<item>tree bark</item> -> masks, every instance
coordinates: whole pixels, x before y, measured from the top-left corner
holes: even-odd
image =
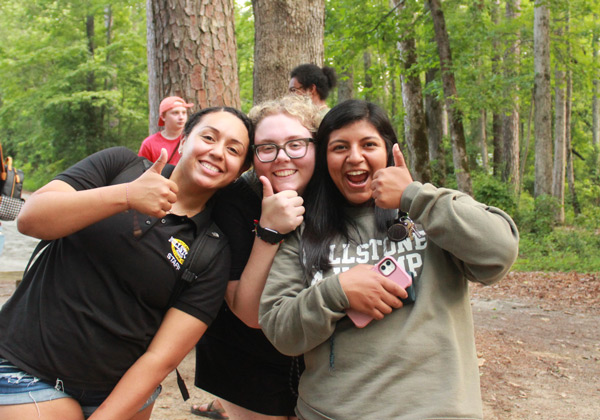
[[[147,51],[148,73],[148,99],[149,111],[148,130],[150,135],[156,133],[159,129],[157,122],[159,118],[159,106],[162,94],[159,81],[161,76],[159,72],[160,67],[157,54],[153,7],[153,0],[147,0],[146,5],[147,31]]]
[[[338,82],[338,102],[340,103],[346,100],[354,98],[354,76],[352,68],[344,68],[341,73]]]
[[[571,119],[572,115],[572,72],[569,68],[567,72],[566,89],[567,87],[566,100],[566,157],[567,161],[566,166],[566,173],[567,181],[571,202],[575,215],[581,214],[581,209],[579,203],[577,193],[575,187],[575,181],[573,160],[572,145]],[[567,57],[571,58],[571,50],[569,44]]]
[[[487,111],[483,107],[480,111],[480,115],[477,121],[478,135],[480,147],[481,158],[481,162],[482,168],[487,175],[489,168],[488,158],[487,135],[486,126],[487,128]]]
[[[559,205],[555,217],[556,222],[563,224],[564,220],[564,198],[566,155],[566,110],[565,87],[565,72],[558,68],[559,64],[557,64],[557,68],[555,72],[555,124],[554,147],[554,160],[552,182],[552,194],[557,200]],[[558,34],[559,38],[563,34]]]
[[[299,64],[312,63],[318,66],[323,66],[324,48],[324,25],[325,5],[324,0],[252,0],[255,22],[254,78],[253,97],[254,103],[276,98],[287,93],[290,71]]]
[[[431,92],[425,95],[425,109],[427,121],[428,142],[430,163],[432,171],[432,176],[433,182],[437,185],[442,186],[446,186],[446,173],[445,156],[443,148],[443,113],[443,105],[438,99],[435,93]],[[426,74],[426,84],[433,83],[437,79],[438,69],[429,69]]]
[[[446,28],[444,15],[439,0],[427,0],[429,6],[434,25],[435,36],[440,60],[440,66],[446,103],[449,114],[450,131],[453,148],[453,159],[457,181],[458,189],[466,194],[473,195],[472,185],[468,163],[463,123],[463,114],[455,102],[457,93],[454,76],[452,69],[452,60],[448,34]]]
[[[419,74],[414,71],[413,66],[417,66],[417,55],[414,34],[405,32],[397,44],[397,48],[400,55],[400,60],[403,70],[401,76],[403,107],[405,111],[404,122],[405,139],[409,150],[409,165],[411,172],[416,180],[425,183],[431,182],[431,170],[429,164],[429,155],[427,133],[426,118],[423,106],[422,88]],[[404,6],[399,5],[399,0],[394,0],[401,11]]]
[[[234,0],[199,0],[192,2],[181,0],[148,0],[148,65],[153,69],[149,73],[151,90],[150,105],[156,108],[156,119],[150,121],[150,125],[156,125],[158,117],[158,105],[164,97],[174,95],[195,103],[194,110],[212,106],[229,106],[240,108],[240,102],[237,69],[237,52],[234,23]]]
[[[502,121],[502,116],[498,110],[494,110],[492,116],[492,144],[493,148],[492,165],[492,172],[495,177],[500,177],[502,172],[503,158],[503,146],[504,142],[503,138]],[[495,36],[492,41],[492,55],[491,62],[493,74],[500,74],[502,63],[502,58],[499,53],[501,49],[499,38]],[[499,26],[500,6],[500,0],[493,0],[491,8],[491,19],[495,26]]]
[[[372,64],[372,59],[370,51],[365,50],[363,54],[364,83],[364,88],[365,100],[372,101],[373,94],[372,93],[373,84],[372,77],[370,73],[370,69]]]
[[[595,65],[595,73],[593,76],[593,93],[592,106],[593,122],[592,131],[593,161],[597,169],[600,165],[600,63],[599,56],[600,44],[600,30],[598,24],[598,15],[594,14],[595,29],[593,32],[592,46],[593,52],[593,62]]]
[[[520,113],[519,102],[519,86],[515,83],[508,88],[512,97],[512,106],[508,114],[504,116],[503,123],[503,155],[504,161],[502,177],[503,181],[510,183],[514,192],[518,191],[519,181],[519,139],[520,135],[519,128]],[[505,74],[508,79],[512,79],[517,75],[520,64],[520,33],[517,32],[514,39],[507,52],[504,63]],[[520,16],[520,0],[507,0],[506,5],[506,16],[509,21],[516,19]]]
[[[550,71],[550,39],[549,34],[550,10],[545,0],[536,0],[534,8],[534,74],[535,98],[534,133],[535,141],[535,176],[534,193],[535,197],[542,195],[550,195],[552,191],[552,149],[551,116]]]

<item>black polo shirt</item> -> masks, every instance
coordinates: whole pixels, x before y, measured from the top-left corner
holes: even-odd
[[[179,270],[196,235],[210,224],[210,208],[191,218],[171,215],[158,219],[130,210],[105,219],[64,238],[52,241],[29,270],[22,282],[0,313],[0,355],[24,370],[48,381],[62,380],[67,387],[95,390],[111,390],[125,372],[145,351],[161,323]],[[229,247],[212,260],[210,270],[182,293],[174,306],[210,325],[217,313],[226,289],[229,273]],[[92,155],[56,177],[79,190],[110,185],[123,170],[140,158],[126,148],[112,148]],[[141,235],[134,235],[134,229],[139,227]]]

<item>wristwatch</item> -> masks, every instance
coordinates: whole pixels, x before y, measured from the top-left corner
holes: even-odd
[[[255,227],[254,231],[255,231],[257,237],[268,243],[272,244],[276,244],[282,242],[286,236],[285,234],[282,234],[273,229],[267,228],[262,227],[256,219],[255,221]]]

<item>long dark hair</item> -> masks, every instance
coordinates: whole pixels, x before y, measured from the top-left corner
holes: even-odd
[[[251,151],[254,143],[254,127],[250,119],[243,112],[231,107],[224,106],[220,107],[211,107],[202,109],[191,115],[185,125],[183,132],[183,138],[187,138],[194,128],[202,119],[205,115],[216,112],[227,112],[240,119],[248,131],[249,141],[249,146],[244,163],[246,165],[250,165],[252,161],[252,155]]]
[[[348,202],[335,185],[329,174],[327,163],[327,148],[330,134],[334,131],[353,123],[364,120],[373,125],[385,143],[387,154],[387,167],[394,164],[392,148],[397,142],[397,138],[388,116],[383,109],[372,103],[361,100],[350,99],[337,105],[326,114],[317,132],[316,141],[315,172],[304,193],[306,210],[305,217],[305,228],[302,235],[300,255],[305,274],[309,279],[316,271],[325,271],[330,268],[329,258],[329,246],[339,236],[348,239],[350,228],[355,228],[355,224],[343,209],[348,206]],[[386,210],[375,207],[377,228],[381,230],[386,229],[396,216],[396,210]]]

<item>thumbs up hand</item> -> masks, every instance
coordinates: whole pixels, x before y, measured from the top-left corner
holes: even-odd
[[[164,217],[177,200],[178,187],[174,182],[162,176],[161,173],[167,162],[167,151],[163,148],[159,157],[153,165],[137,179],[128,184],[126,193],[129,207],[145,214],[156,217]]]
[[[373,197],[377,206],[381,208],[390,209],[399,209],[401,198],[404,191],[409,184],[414,181],[407,167],[402,153],[397,143],[393,147],[393,153],[395,165],[380,170],[375,173],[371,185],[373,192]]]
[[[276,193],[274,193],[271,183],[267,177],[262,176],[259,178],[263,186],[263,194],[261,218],[259,222],[261,226],[275,230],[282,234],[286,234],[294,230],[302,223],[305,210],[303,206],[303,200],[296,191],[291,190],[287,190]]]

